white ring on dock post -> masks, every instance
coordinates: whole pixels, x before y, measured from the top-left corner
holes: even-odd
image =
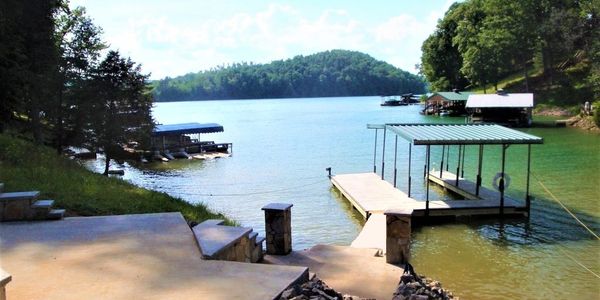
[[[502,178],[502,172],[498,172],[493,179],[492,183],[494,188],[498,191],[500,191],[499,182],[501,181],[498,179]],[[508,174],[504,173],[504,190],[505,190],[509,187],[511,180],[510,176]]]

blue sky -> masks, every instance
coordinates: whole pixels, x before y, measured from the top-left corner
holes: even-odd
[[[437,21],[454,1],[450,0],[423,0],[419,1],[391,0],[351,1],[331,0],[282,1],[184,0],[159,1],[149,0],[71,0],[71,7],[84,6],[96,24],[104,29],[104,40],[114,49],[142,64],[143,71],[151,74],[152,79],[177,76],[237,62],[267,63],[271,61],[333,49],[344,49],[364,52],[378,59],[383,60],[412,73],[416,73],[415,65],[420,62],[421,44],[434,29]]]

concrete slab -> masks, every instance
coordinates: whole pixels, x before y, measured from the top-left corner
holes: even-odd
[[[351,243],[351,247],[358,248],[379,249],[385,252],[386,246],[386,216],[382,214],[379,213],[371,215],[363,227],[363,228],[355,240]]]
[[[403,271],[400,267],[385,263],[385,257],[375,257],[375,249],[360,249],[344,246],[318,245],[304,251],[295,251],[287,256],[277,256],[265,255],[265,263],[288,265],[299,265],[306,266],[329,286],[342,293],[356,295],[364,298],[383,299],[391,299]]]
[[[61,221],[47,222],[17,222],[0,224],[0,267],[12,275],[12,281],[7,287],[8,299],[234,299],[271,299],[293,282],[308,275],[306,267],[274,266],[231,262],[202,260],[197,244],[189,227],[179,213],[67,218]]]

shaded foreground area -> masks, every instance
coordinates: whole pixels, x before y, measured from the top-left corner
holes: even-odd
[[[113,299],[272,299],[293,283],[307,280],[308,275],[306,267],[279,266],[221,261],[202,260],[201,252],[188,225],[179,213],[65,218],[61,221],[0,223],[0,251],[2,255],[1,268],[13,276],[6,290],[8,299],[90,299],[94,298]]]
[[[234,223],[221,214],[211,212],[203,204],[191,204],[181,199],[170,196],[166,194],[143,189],[117,178],[109,178],[92,172],[81,166],[75,161],[56,155],[55,151],[47,147],[38,145],[0,133],[0,182],[4,182],[6,191],[41,190],[41,197],[54,199],[57,206],[67,209],[67,216],[88,216],[167,212],[179,211],[187,221],[202,221],[208,219],[226,219],[228,224]]]

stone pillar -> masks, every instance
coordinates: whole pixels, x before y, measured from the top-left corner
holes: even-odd
[[[278,203],[270,203],[262,208],[265,212],[266,253],[268,254],[281,255],[285,255],[291,252],[292,248],[291,225],[291,210],[292,204]]]
[[[412,209],[391,209],[385,211],[386,219],[386,262],[393,264],[403,264],[409,262],[410,258],[411,224]]]

